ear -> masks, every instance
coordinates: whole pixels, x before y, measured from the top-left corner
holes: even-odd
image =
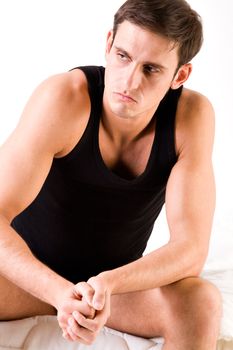
[[[106,57],[109,53],[111,49],[113,41],[113,32],[112,30],[108,32],[107,37],[106,46],[105,55]]]
[[[185,64],[180,67],[173,80],[171,86],[172,89],[178,89],[181,85],[185,84],[184,83],[189,77],[192,71],[192,64],[190,63],[186,63],[188,64]]]

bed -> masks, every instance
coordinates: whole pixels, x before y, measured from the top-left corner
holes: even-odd
[[[62,336],[56,320],[56,316],[37,316],[35,317],[16,321],[2,322],[0,328],[0,349],[8,349],[39,350],[43,349],[52,350],[59,350],[63,349],[70,350],[108,350],[112,349],[123,350],[162,350],[163,346],[163,339],[161,338],[145,339],[116,331],[106,327],[103,328],[95,342],[90,346],[83,345],[73,342],[67,342]],[[217,350],[233,350],[233,338],[228,331],[229,331],[230,322],[223,322]],[[229,300],[225,303],[228,304]],[[224,305],[228,307],[230,305]]]
[[[215,156],[217,183],[221,189],[223,200],[218,200],[220,211],[214,229],[209,257],[202,273],[203,277],[213,282],[221,291],[223,302],[223,313],[217,350],[233,350],[233,230],[232,207],[227,215],[224,208],[228,199],[232,197],[232,172],[229,165],[231,157],[232,143],[231,126],[232,94],[230,86],[232,85],[232,74],[228,64],[219,64],[223,62],[232,62],[232,47],[230,43],[232,39],[231,1],[188,1],[201,13],[205,21],[205,49],[197,60],[197,68],[192,78],[192,83],[188,87],[199,90],[200,85],[203,92],[214,102],[218,124],[216,130],[217,134]],[[78,42],[77,31],[83,32],[85,16],[80,16],[80,27],[76,27],[79,2],[73,1],[67,6],[67,1],[61,1],[58,6],[53,2],[32,2],[28,1],[14,2],[14,11],[12,11],[12,2],[2,1],[1,6],[2,19],[1,23],[1,32],[8,34],[2,37],[2,52],[8,52],[1,57],[1,78],[0,87],[2,99],[0,108],[3,122],[1,123],[0,138],[0,144],[15,124],[22,107],[19,101],[25,101],[29,93],[35,85],[47,75],[60,70],[67,61],[67,51],[70,57],[74,57],[74,62],[69,65],[75,67],[77,56],[77,45],[73,45],[74,40]],[[38,316],[17,321],[0,322],[0,349],[57,350],[61,349],[72,350],[160,350],[163,346],[163,339],[159,338],[147,340],[123,333],[104,327],[93,346],[86,346],[75,343],[68,343],[63,339],[55,317],[51,316]],[[27,41],[28,21],[30,17],[30,30],[34,37],[43,37],[43,40],[36,40],[32,50]],[[59,38],[58,44],[54,43],[54,50],[50,50],[51,43],[50,28],[52,15],[54,20],[53,24],[54,30]],[[79,54],[79,61],[85,62],[91,56],[87,50],[81,50]],[[101,35],[98,30],[90,29],[93,42],[98,41]],[[96,10],[88,12],[89,17],[88,26],[96,20]],[[71,37],[70,42],[65,41],[66,50],[61,50],[61,41]],[[41,53],[47,51],[51,53],[46,56],[46,64],[40,64],[44,62]],[[68,20],[67,25],[60,26],[60,18]],[[43,33],[41,33],[41,18],[44,18]],[[17,52],[17,69],[12,69],[15,65],[15,58]],[[111,9],[117,1],[109,2]],[[108,26],[105,15],[102,22]],[[102,50],[100,56],[95,59],[102,61]],[[57,9],[54,17],[54,5]],[[72,30],[69,24],[75,25]],[[157,245],[165,242],[160,240]],[[16,47],[20,43],[20,50]],[[25,12],[26,18],[22,17]],[[87,1],[87,10],[89,5]]]
[[[101,331],[94,344],[88,346],[72,342],[68,342],[63,338],[55,316],[37,316],[21,320],[6,322],[0,322],[0,350],[6,349],[13,350],[19,349],[28,350],[58,350],[62,349],[71,350],[108,350],[112,349],[123,350],[162,350],[163,346],[163,338],[144,339],[124,333],[105,327]],[[233,253],[233,220],[230,209],[229,213],[225,213],[224,218],[215,219],[212,237],[210,245],[210,252],[202,274],[202,277],[207,279],[216,285],[219,289],[222,295],[223,305],[223,312],[217,350],[233,350]],[[168,238],[165,227],[161,227],[161,223],[157,223],[164,231],[163,240],[150,242],[149,246],[157,247],[163,244]],[[160,222],[165,222],[164,217],[165,213],[161,213]]]
[[[161,350],[163,345],[163,338],[144,339],[116,331],[110,328],[104,327],[93,345],[89,346],[85,346],[80,344],[68,342],[63,338],[55,316],[37,316],[20,320],[0,323],[0,349],[20,349],[37,350],[46,349],[50,350],[54,349],[79,350],[108,350],[112,349],[123,350]],[[209,268],[204,270],[202,276],[216,285],[222,293],[223,303],[223,313],[217,350],[233,350],[233,269],[227,269],[223,266],[216,268],[216,265],[211,268],[209,264]]]

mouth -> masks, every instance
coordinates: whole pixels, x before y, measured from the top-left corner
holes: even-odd
[[[118,92],[114,92],[114,96],[115,95],[121,99],[122,101],[127,102],[137,102],[134,98],[129,95],[123,94]]]

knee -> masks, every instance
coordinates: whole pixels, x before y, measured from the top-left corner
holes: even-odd
[[[190,287],[189,294],[189,301],[193,307],[194,311],[195,309],[199,312],[200,316],[207,313],[207,317],[211,318],[214,316],[220,316],[222,311],[222,300],[220,292],[215,285],[206,280],[200,278],[196,278],[198,279],[194,280]],[[203,312],[200,311],[203,310]]]
[[[219,333],[220,323],[222,311],[222,304],[221,295],[218,289],[211,283],[200,278],[187,278],[162,288],[163,295],[165,302],[167,319],[168,321],[163,329],[163,335],[167,342],[182,341],[183,346],[182,349],[190,348],[190,344],[197,344],[196,348],[206,348],[206,344],[210,344],[211,349],[215,347]]]
[[[205,333],[208,329],[213,330],[213,328],[218,329],[219,327],[222,311],[222,300],[221,295],[217,287],[208,281],[204,280],[200,278],[188,278],[180,282],[179,291],[178,296],[179,294],[180,299],[177,303],[181,315],[183,315],[183,320],[186,322],[188,318],[192,320],[194,324],[198,324],[199,331]]]

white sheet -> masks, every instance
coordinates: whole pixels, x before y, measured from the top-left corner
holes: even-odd
[[[163,342],[163,338],[145,339],[137,337],[124,333],[119,332],[106,327],[105,326],[92,346],[86,346],[81,344],[68,342],[63,338],[55,316],[36,316],[38,317],[28,318],[23,320],[6,322],[0,322],[0,350],[12,349],[35,350],[59,350],[63,349],[70,350],[110,350],[114,349],[121,350],[162,350]],[[214,270],[216,269],[210,269],[203,272],[203,277],[209,280],[217,286],[222,293],[223,301],[223,315],[221,325],[221,332],[217,350],[233,350],[233,270]]]
[[[219,211],[215,217],[210,245],[210,249],[207,261],[202,276],[209,280],[217,286],[222,294],[223,308],[223,314],[221,326],[221,338],[227,341],[233,341],[233,253],[233,222],[232,209],[227,209],[223,207],[221,211]]]
[[[233,269],[216,269],[215,265],[215,269],[207,270],[203,272],[202,276],[210,281],[217,286],[220,291],[222,296],[223,308],[223,312],[221,326],[221,338],[228,341],[230,340],[233,341]],[[215,264],[211,265],[214,267]]]
[[[38,350],[55,350],[65,349],[68,350],[108,350],[112,349],[123,350],[162,350],[163,338],[151,339],[145,339],[119,332],[106,327],[103,328],[95,342],[95,343],[90,346],[80,344],[73,342],[68,342],[63,338],[55,316],[39,316],[17,321],[4,322],[0,323],[0,349],[9,349]]]
[[[31,350],[110,350],[114,349],[119,350],[162,350],[163,342],[163,338],[145,339],[123,333],[104,327],[95,342],[92,346],[86,346],[76,343],[67,342],[62,336],[55,316],[38,316],[18,321],[4,322],[0,322],[0,350],[12,350],[16,349]],[[215,223],[212,241],[217,242],[215,250],[211,249],[202,277],[208,279],[218,287],[222,295],[223,303],[223,312],[220,335],[217,350],[233,350],[233,271],[232,238],[232,230],[233,224],[231,216],[229,214],[227,218]],[[223,260],[223,252],[225,253]]]
[[[4,322],[0,323],[0,350],[63,350],[110,350],[114,349],[121,350],[162,350],[163,346],[163,338],[145,339],[137,337],[124,333],[119,332],[106,327],[103,328],[95,342],[95,343],[90,346],[80,344],[73,342],[68,342],[63,338],[55,316],[39,316],[18,321]],[[219,340],[217,350],[233,350],[233,341]]]
[[[115,349],[118,350],[162,350],[163,342],[162,338],[148,340],[112,330],[106,327],[101,331],[93,346],[85,346],[77,343],[73,343],[65,341],[61,334],[56,318],[51,316],[38,316],[33,318],[28,318],[20,321],[0,322],[0,350],[14,350],[18,349],[27,350],[109,350]],[[221,292],[223,301],[223,313],[221,325],[221,330],[217,350],[233,350],[233,279],[232,230],[233,224],[232,219],[229,214],[227,221],[226,219],[215,223],[212,239],[216,244],[214,244],[215,250],[211,249],[202,277],[206,278],[216,285]]]

